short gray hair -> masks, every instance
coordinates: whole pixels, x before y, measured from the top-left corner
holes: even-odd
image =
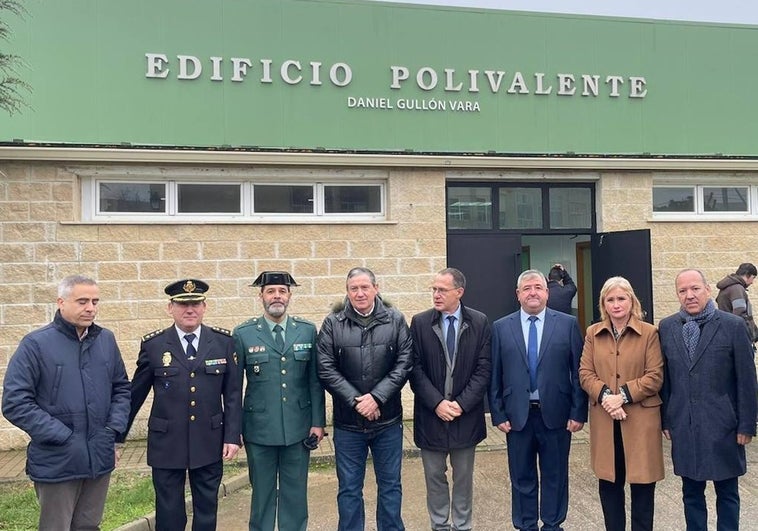
[[[58,286],[58,297],[65,300],[71,293],[75,285],[87,285],[94,286],[98,284],[94,279],[81,275],[71,275],[61,280]]]
[[[543,286],[547,287],[547,280],[545,276],[541,271],[534,269],[529,269],[522,272],[519,276],[517,280],[517,289],[521,289],[520,288],[524,280],[528,278],[537,277],[541,279]]]
[[[377,284],[376,278],[374,274],[370,269],[363,267],[354,267],[348,272],[346,282],[353,278],[357,276],[365,275],[368,276],[372,284],[372,285],[376,286]]]

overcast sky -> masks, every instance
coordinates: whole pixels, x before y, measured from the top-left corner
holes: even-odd
[[[758,25],[758,1],[754,0],[543,0],[373,0],[377,1],[390,1],[402,3],[410,3],[493,8],[498,9],[598,15],[660,19],[734,23]]]

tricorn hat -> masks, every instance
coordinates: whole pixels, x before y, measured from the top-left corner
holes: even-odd
[[[251,285],[253,287],[263,287],[269,285],[299,286],[298,285],[289,273],[281,271],[264,271],[259,275]]]
[[[209,285],[201,280],[191,279],[184,279],[170,284],[163,289],[169,297],[171,301],[178,302],[199,302],[206,300],[205,292],[209,290]]]

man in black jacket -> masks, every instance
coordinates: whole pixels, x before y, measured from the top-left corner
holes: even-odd
[[[414,347],[414,366],[410,381],[414,394],[414,441],[421,450],[427,493],[427,504],[432,530],[470,530],[472,526],[473,472],[476,445],[486,437],[486,429],[483,398],[489,384],[491,369],[490,326],[486,315],[459,303],[465,291],[466,279],[462,272],[454,268],[446,268],[437,274],[431,288],[434,307],[413,317],[410,329]],[[448,457],[452,468],[452,499],[446,474]]]
[[[318,373],[321,383],[332,396],[335,454],[339,488],[338,493],[339,531],[363,530],[365,525],[363,490],[367,452],[371,450],[378,487],[377,526],[379,531],[404,531],[401,513],[402,410],[401,391],[409,376],[413,363],[412,340],[404,316],[382,300],[374,273],[366,268],[356,267],[347,274],[347,298],[325,318],[318,336]]]

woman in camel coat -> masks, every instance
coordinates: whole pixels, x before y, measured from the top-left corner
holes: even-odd
[[[626,527],[624,484],[629,481],[631,488],[631,509],[632,531],[653,530],[655,483],[664,477],[660,407],[662,402],[659,393],[663,380],[663,363],[658,332],[654,326],[642,321],[641,305],[628,281],[622,277],[612,277],[605,282],[600,294],[599,305],[602,321],[590,326],[587,331],[579,373],[581,386],[588,393],[590,404],[590,439],[592,468],[599,481],[599,492],[607,531],[624,531]]]

